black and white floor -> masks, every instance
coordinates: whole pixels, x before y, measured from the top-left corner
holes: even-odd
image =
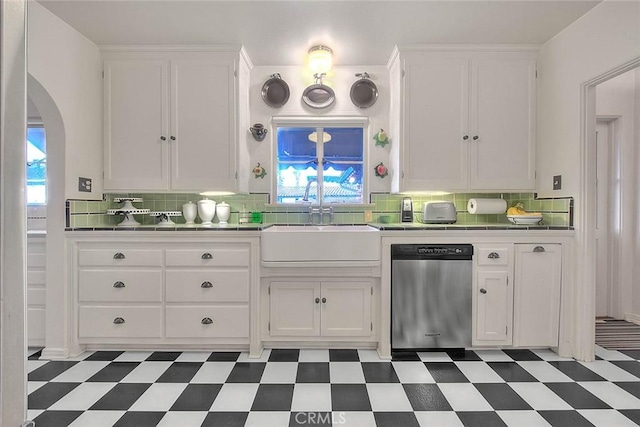
[[[249,359],[246,353],[174,352],[89,352],[76,359],[57,361],[39,360],[37,351],[28,360],[28,416],[39,427],[163,426],[178,427],[203,426],[245,426],[258,427],[311,426],[383,427],[514,426],[572,426],[622,427],[640,425],[640,351],[610,351],[597,347],[597,361],[585,363],[559,357],[549,350],[480,350],[463,352],[413,352],[391,362],[380,360],[374,350],[265,350],[261,359]]]

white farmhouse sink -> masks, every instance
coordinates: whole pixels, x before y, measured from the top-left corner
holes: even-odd
[[[380,261],[380,233],[376,228],[364,225],[310,225],[308,226],[273,226],[261,231],[261,253],[263,262],[310,262],[343,261],[347,262],[362,261]]]

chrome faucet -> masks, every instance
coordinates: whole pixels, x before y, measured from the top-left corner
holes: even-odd
[[[325,214],[329,214],[329,220],[328,224],[332,224],[333,223],[333,219],[334,211],[333,206],[329,206],[331,207],[321,207],[320,216],[320,223],[322,224],[324,223],[323,218]]]
[[[322,212],[321,207],[309,207],[309,218],[308,223],[310,224],[314,224],[314,223],[313,219],[315,214],[318,214],[319,216],[320,223],[322,223]]]

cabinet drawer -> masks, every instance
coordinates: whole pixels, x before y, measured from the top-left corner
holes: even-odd
[[[98,337],[111,338],[138,338],[149,337],[158,338],[162,336],[162,309],[160,306],[154,307],[135,307],[131,306],[123,307],[113,307],[81,306],[79,310],[79,338],[86,338]]]
[[[510,249],[506,247],[482,247],[477,249],[477,265],[482,266],[501,265],[505,266],[509,264]]]
[[[99,269],[79,270],[79,301],[118,302],[162,302],[162,270],[133,270]]]
[[[110,248],[108,249],[81,249],[79,252],[79,266],[162,266],[162,250],[156,249],[126,249]]]
[[[166,270],[166,302],[192,302],[196,303],[207,302],[247,302],[249,298],[249,270]]]
[[[192,306],[166,307],[166,338],[215,338],[219,337],[248,338],[249,334],[249,311],[247,305],[238,305],[234,306]]]
[[[199,266],[227,266],[232,267],[249,265],[249,248],[243,248],[233,247],[227,248],[223,246],[217,247],[204,247],[201,249],[170,249],[166,250],[166,266]]]

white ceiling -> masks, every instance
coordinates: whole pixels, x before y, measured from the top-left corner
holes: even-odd
[[[199,45],[243,44],[255,65],[302,65],[307,49],[316,44],[326,44],[334,50],[334,64],[339,65],[385,65],[394,45],[419,44],[543,44],[601,1],[510,0],[494,1],[477,0],[467,1],[445,0],[438,1],[366,0],[295,0],[283,1],[261,0],[254,1],[180,0],[38,0],[47,8],[98,45],[148,44],[153,45],[189,44]]]

